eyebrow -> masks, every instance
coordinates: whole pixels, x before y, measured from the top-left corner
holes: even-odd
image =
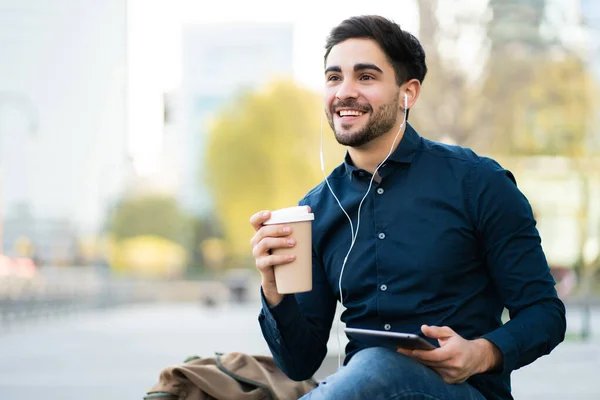
[[[380,73],[384,73],[383,72],[377,65],[369,63],[359,63],[354,65],[354,71],[356,72],[366,70],[372,70],[376,71]],[[330,66],[325,69],[325,74],[329,73],[330,72],[336,72],[340,73],[342,69],[338,66]]]
[[[379,67],[374,64],[368,63],[359,63],[354,66],[354,70],[355,72],[365,70],[374,70],[380,73],[384,73],[383,72]]]

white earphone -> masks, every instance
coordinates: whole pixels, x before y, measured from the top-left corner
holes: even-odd
[[[404,96],[404,117],[392,144],[389,153],[381,163],[377,167],[373,173],[368,188],[359,205],[357,215],[357,219],[356,232],[351,219],[338,198],[335,194],[328,180],[325,170],[323,150],[323,120],[324,108],[321,116],[320,139],[320,160],[322,173],[323,173],[325,182],[338,205],[349,221],[352,237],[350,247],[343,261],[338,284],[341,306],[343,307],[342,279],[344,270],[349,256],[354,246],[360,225],[360,214],[363,203],[371,189],[373,181],[379,169],[387,160],[391,155],[394,149],[397,140],[402,130],[406,123],[408,104],[408,97],[405,91]],[[339,321],[338,319],[336,327],[336,333],[338,344],[338,369],[341,365],[341,345],[339,337]]]

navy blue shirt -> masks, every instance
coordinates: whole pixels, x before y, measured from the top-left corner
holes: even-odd
[[[472,376],[468,381],[488,399],[511,399],[510,372],[548,353],[563,340],[566,326],[564,305],[557,296],[529,202],[517,187],[513,175],[491,159],[479,156],[469,149],[437,143],[420,137],[408,124],[404,135],[396,150],[379,170],[380,182],[375,181],[362,206],[358,236],[343,272],[341,284],[345,309],[341,316],[346,326],[420,334],[421,324],[448,326],[466,339],[486,338],[499,348],[503,356],[503,365],[500,371]],[[287,296],[275,307],[266,306],[265,300],[258,320],[264,336],[279,367],[292,379],[303,380],[313,375],[323,361],[339,295],[340,272],[351,241],[349,222],[323,181],[298,203],[311,206],[315,219],[313,223],[313,288],[310,292]],[[368,187],[372,174],[354,167],[347,155],[346,160],[330,174],[328,181],[356,227],[358,206]],[[369,346],[349,337],[344,364],[360,349]],[[506,307],[511,319],[504,325],[500,317]]]

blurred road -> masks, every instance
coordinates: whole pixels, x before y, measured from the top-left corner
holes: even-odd
[[[125,306],[115,309],[85,312],[42,321],[24,323],[0,331],[0,399],[21,400],[92,400],[141,399],[146,390],[156,382],[160,370],[168,365],[181,362],[190,355],[210,357],[216,352],[240,351],[253,354],[268,354],[268,349],[262,338],[257,322],[258,304],[254,302],[243,306],[225,305],[211,309],[195,304],[164,304]],[[600,399],[600,381],[597,376],[600,365],[600,312],[595,311],[593,318],[592,337],[588,342],[566,341],[551,354],[512,374],[515,399],[540,400],[576,399],[581,400]],[[333,371],[337,363],[337,341],[332,334],[330,354],[316,378],[322,378],[326,370]],[[579,314],[569,311],[571,329],[577,329]]]

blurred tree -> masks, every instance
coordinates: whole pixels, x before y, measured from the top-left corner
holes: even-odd
[[[512,101],[512,94],[529,81],[535,71],[530,57],[545,53],[558,42],[551,34],[541,35],[547,0],[490,0],[483,12],[473,6],[444,17],[444,24],[440,18],[440,4],[438,0],[417,0],[420,21],[419,38],[426,51],[429,74],[423,87],[418,107],[413,113],[413,120],[424,134],[433,139],[474,147],[484,152],[510,146],[506,139],[506,122],[499,128],[502,118],[507,118],[506,105]],[[487,36],[487,42],[481,42],[481,48],[470,48],[479,56],[480,64],[466,69],[460,54],[461,43],[473,32],[480,32]],[[480,71],[481,63],[485,67]]]
[[[113,270],[120,273],[131,273],[148,277],[170,277],[181,276],[187,264],[188,258],[185,245],[189,242],[193,227],[192,220],[180,208],[174,198],[168,195],[156,194],[146,194],[142,195],[130,195],[123,198],[111,213],[109,227],[110,239],[107,251],[108,260]]]
[[[585,245],[589,237],[590,185],[590,173],[588,169],[589,145],[597,92],[596,85],[581,55],[561,43],[557,29],[553,29],[545,18],[546,0],[509,1],[491,0],[489,5],[494,14],[488,25],[488,38],[490,42],[490,52],[482,94],[486,101],[481,109],[480,118],[488,122],[482,133],[480,144],[486,143],[486,151],[514,156],[546,155],[568,157],[571,161],[571,173],[575,175],[580,183],[580,190],[572,195],[580,199],[576,216],[579,241],[578,256],[573,266],[585,285],[594,272],[586,267],[584,260]]]
[[[141,235],[139,236],[125,238],[119,242],[112,244],[109,256],[109,261],[114,271],[118,273],[131,274],[138,276],[153,278],[178,278],[183,275],[187,261],[187,257],[185,249],[180,245],[162,237],[151,235]]]
[[[452,32],[442,27],[438,19],[438,0],[417,0],[419,12],[419,39],[426,53],[427,64],[430,71],[422,88],[417,108],[411,111],[410,122],[416,125],[422,134],[433,140],[447,141],[462,143],[469,134],[469,129],[462,123],[463,115],[466,111],[464,101],[470,94],[470,88],[467,79],[466,73],[454,60],[443,57],[441,53],[440,39],[443,37],[450,46],[455,45],[461,33],[459,28]]]
[[[322,180],[319,159],[319,129],[322,101],[317,94],[299,87],[292,82],[277,81],[258,91],[243,93],[228,106],[220,112],[210,130],[206,161],[208,174],[205,178],[212,193],[216,211],[222,225],[228,252],[232,256],[244,258],[250,257],[249,239],[254,235],[248,219],[252,214],[263,209],[274,209],[296,205],[306,192]],[[331,139],[331,130],[323,117],[325,161],[340,163],[344,149]]]
[[[226,251],[224,240],[216,238],[208,238],[200,242],[199,248],[204,259],[205,264],[212,270],[218,270],[223,268],[227,256]]]
[[[473,7],[441,17],[439,0],[417,0],[420,18],[419,38],[426,51],[429,73],[423,88],[417,109],[411,113],[411,119],[427,137],[475,148],[478,152],[503,158],[510,165],[516,157],[544,155],[568,157],[571,161],[571,173],[578,176],[581,190],[573,195],[581,199],[578,216],[580,248],[576,269],[583,269],[583,247],[589,235],[590,185],[591,174],[589,157],[593,148],[594,112],[598,98],[597,87],[585,65],[581,54],[576,54],[573,48],[564,45],[558,34],[565,31],[554,27],[560,22],[547,20],[547,0],[489,0],[484,14],[474,12]],[[478,65],[465,69],[457,55],[461,37],[474,28],[488,36],[481,49],[469,49],[481,53],[482,72],[478,72]]]
[[[506,108],[507,112],[499,122],[497,127],[504,132],[498,141],[510,142],[510,150],[512,154],[533,155],[561,155],[571,157],[580,157],[586,154],[590,121],[594,117],[593,108],[595,92],[595,84],[581,60],[573,56],[567,56],[557,59],[544,58],[535,62],[537,71],[527,84],[518,87],[509,97],[510,105]]]
[[[191,218],[190,227],[190,233],[185,246],[188,252],[188,262],[189,260],[188,271],[188,275],[200,276],[214,271],[213,265],[208,263],[202,248],[199,244],[203,243],[208,240],[211,241],[217,241],[221,239],[223,235],[215,217],[200,216]]]
[[[149,195],[125,197],[113,210],[110,226],[110,231],[116,241],[120,241],[124,239],[145,235],[157,236],[179,244],[184,245],[189,234],[190,226],[190,219],[180,208],[173,197],[165,195],[149,194]]]
[[[560,108],[555,104],[581,106],[587,99],[587,95],[580,96],[573,90],[582,88],[578,78],[586,82],[583,66],[577,57],[564,47],[556,30],[546,18],[547,0],[490,0],[488,5],[491,15],[486,27],[489,49],[485,70],[476,108],[476,122],[481,128],[469,143],[483,151],[499,154],[524,155],[555,153],[560,151],[558,134],[556,124],[550,133],[547,129],[549,122],[547,106],[552,104],[553,112]],[[542,100],[543,95],[553,95]],[[560,94],[560,100],[556,100],[556,94]],[[546,122],[542,125],[537,125],[541,120]]]

